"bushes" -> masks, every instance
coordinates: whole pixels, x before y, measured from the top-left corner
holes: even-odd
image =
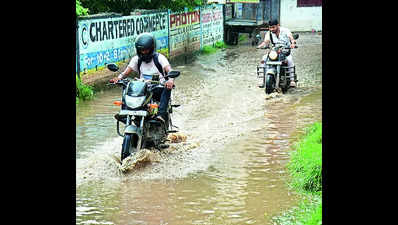
[[[217,51],[217,49],[223,49],[227,47],[225,43],[222,41],[217,41],[213,46],[209,45],[208,46],[204,46],[201,51],[201,53],[205,54],[209,54],[213,53]]]
[[[215,43],[215,47],[217,48],[221,48],[222,49],[227,47],[227,45],[223,42],[225,41],[218,41]]]
[[[91,86],[85,85],[83,83],[82,84],[80,80],[76,75],[76,104],[80,103],[79,102],[79,99],[85,100],[92,99],[93,95],[94,97],[94,92]]]

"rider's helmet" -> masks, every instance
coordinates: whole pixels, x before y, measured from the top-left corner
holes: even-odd
[[[136,40],[135,41],[135,46],[138,57],[144,61],[144,62],[149,63],[152,59],[155,52],[156,42],[154,36],[150,33],[146,32],[137,36]],[[145,50],[150,50],[147,52],[142,52]]]

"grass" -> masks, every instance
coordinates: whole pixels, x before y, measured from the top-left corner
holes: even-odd
[[[93,98],[94,94],[93,88],[91,86],[83,84],[80,79],[79,79],[76,74],[76,104],[78,104],[80,100],[88,100]]]
[[[296,207],[294,207],[285,212],[281,215],[272,219],[273,224],[290,225],[317,225],[322,224],[322,199],[321,195],[314,194],[316,195],[310,195],[305,199]]]
[[[287,165],[287,168],[292,178],[289,186],[297,191],[305,197],[299,204],[299,206],[291,209],[279,216],[272,218],[274,224],[293,225],[293,224],[312,225],[322,224],[322,123],[316,122],[306,129],[306,133],[294,147],[296,150],[291,152],[290,161]]]
[[[205,46],[203,47],[200,52],[203,54],[210,54],[214,53],[219,49],[223,49],[229,47],[222,41],[217,41],[217,42],[213,44],[215,45],[211,45]]]
[[[240,34],[239,37],[238,41],[241,42],[243,42],[248,39],[248,36],[244,34]]]
[[[291,160],[288,165],[288,168],[293,178],[293,182],[292,185],[297,189],[306,192],[316,192],[321,191],[322,187],[322,127],[321,123],[315,123],[307,129],[306,136],[294,147],[298,150],[291,152]]]

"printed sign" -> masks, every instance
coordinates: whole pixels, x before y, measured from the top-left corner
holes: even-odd
[[[170,52],[170,57],[183,54],[188,52],[192,52],[200,49],[201,30],[200,25],[200,12],[199,7],[193,11],[187,12],[189,11],[175,13],[171,12],[169,18],[169,30]]]
[[[227,3],[259,3],[259,0],[227,0]]]
[[[207,2],[208,4],[215,3],[222,4],[226,4],[226,0],[208,0]]]
[[[202,7],[201,10],[201,28],[202,32],[201,47],[202,48],[207,45],[212,45],[218,41],[223,41],[223,9],[222,5],[210,6],[209,4],[208,6]]]
[[[137,36],[144,32],[150,32],[156,37],[156,49],[161,50],[168,49],[168,26],[167,22],[168,12],[160,12],[158,13],[119,17],[114,17],[98,19],[83,19],[78,22],[78,27],[80,59],[80,70],[91,69],[108,63],[121,61],[121,60],[130,58],[135,55],[134,41]]]

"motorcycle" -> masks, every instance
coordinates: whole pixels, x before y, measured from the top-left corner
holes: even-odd
[[[167,117],[164,123],[156,119],[158,108],[160,103],[160,99],[153,99],[153,90],[160,88],[165,88],[164,84],[160,83],[159,79],[159,75],[143,75],[148,79],[136,79],[132,80],[127,78],[114,83],[111,82],[107,85],[117,85],[122,87],[122,96],[121,101],[114,101],[115,105],[121,106],[120,112],[114,116],[117,121],[117,127],[116,129],[119,136],[123,137],[123,142],[121,152],[121,162],[127,157],[145,148],[149,148],[153,147],[159,150],[169,147],[166,143],[168,134],[177,132],[176,130],[172,130],[173,127],[178,128],[172,124],[171,115],[174,107],[181,106],[171,104],[171,99],[170,99],[167,110]],[[164,78],[175,78],[179,76],[181,72],[173,70],[169,72]],[[114,72],[120,71],[118,65],[111,63],[113,64],[107,64],[107,68]],[[124,132],[121,135],[119,128],[119,123],[121,122],[125,124]]]
[[[285,94],[290,87],[290,78],[293,78],[296,83],[298,82],[297,77],[295,66],[288,67],[286,58],[291,54],[291,48],[282,43],[276,43],[271,47],[264,47],[260,49],[270,49],[270,51],[264,56],[259,65],[257,65],[257,78],[262,79],[262,85],[259,87],[265,87],[265,93],[269,94],[275,91],[281,91]],[[293,35],[293,39],[298,39],[299,35],[297,34]],[[294,47],[297,48],[297,46]]]

